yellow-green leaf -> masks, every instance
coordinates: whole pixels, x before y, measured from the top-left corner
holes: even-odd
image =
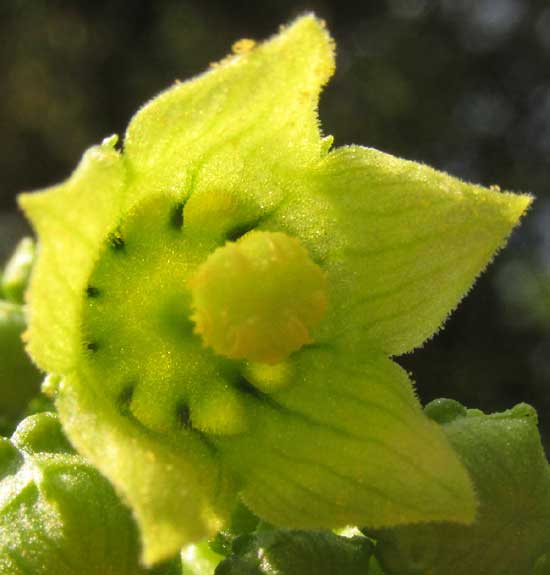
[[[30,399],[39,391],[41,375],[25,352],[22,336],[26,326],[23,307],[17,304],[0,300],[0,427],[4,426],[11,431],[19,420]]]
[[[56,415],[45,413],[25,418],[10,440],[0,437],[0,575],[140,575],[146,573],[139,563],[139,542],[137,530],[129,511],[120,501],[106,479],[93,467],[73,451],[62,432]]]
[[[486,415],[478,410],[466,410],[451,400],[437,400],[426,407],[426,412],[441,424],[447,436],[470,472],[480,501],[479,512],[476,522],[469,526],[446,523],[413,525],[372,533],[378,540],[377,553],[386,573],[393,574],[471,575],[478,572],[487,575],[531,575],[539,557],[550,549],[550,471],[537,428],[537,416],[535,410],[526,404],[520,404],[505,412]],[[546,562],[542,559],[539,564],[542,573]]]

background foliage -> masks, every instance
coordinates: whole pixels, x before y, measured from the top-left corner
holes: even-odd
[[[426,163],[467,180],[535,194],[538,200],[507,248],[448,323],[445,331],[415,354],[398,360],[414,374],[423,401],[444,395],[489,411],[503,409],[523,400],[530,403],[541,413],[541,427],[548,446],[550,437],[550,220],[550,8],[545,0],[375,0],[355,9],[343,3],[305,2],[163,0],[105,1],[0,0],[0,73],[2,88],[0,102],[0,256],[4,258],[27,229],[15,208],[14,194],[65,179],[85,149],[113,132],[121,133],[137,106],[177,79],[199,73],[207,64],[224,56],[228,45],[240,37],[262,38],[276,31],[278,25],[309,9],[326,19],[338,46],[337,74],[322,96],[320,112],[325,133],[334,135],[336,145],[353,142]]]

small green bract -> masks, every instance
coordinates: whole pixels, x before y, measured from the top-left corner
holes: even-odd
[[[239,498],[266,522],[292,529],[334,528],[353,523],[378,528],[424,521],[473,522],[478,504],[468,472],[453,450],[444,432],[423,414],[408,376],[390,357],[413,350],[434,334],[499,248],[530,203],[530,198],[470,185],[422,165],[359,146],[331,149],[331,138],[322,138],[316,112],[319,92],[334,71],[334,44],[320,20],[304,15],[264,44],[240,43],[237,52],[194,80],[177,84],[144,106],[131,121],[119,151],[116,136],[87,151],[73,175],[65,182],[39,193],[21,195],[20,203],[39,236],[38,260],[30,282],[28,350],[40,368],[61,378],[55,402],[70,442],[108,477],[132,509],[141,530],[145,563],[169,557],[184,545],[211,535],[223,525]]]

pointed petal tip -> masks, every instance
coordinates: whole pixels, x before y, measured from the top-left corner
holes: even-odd
[[[36,231],[36,224],[44,205],[44,201],[49,198],[49,194],[54,188],[46,188],[33,191],[29,191],[18,194],[17,199],[17,204],[19,208],[32,224]]]
[[[492,235],[492,249],[487,259],[487,263],[481,267],[480,272],[486,268],[506,245],[512,232],[517,228],[529,210],[535,198],[531,194],[523,193],[514,193],[500,190],[499,186],[492,186],[488,188],[479,188],[482,192],[477,198],[477,209],[480,216],[480,224],[485,221],[485,229],[477,228],[477,233],[482,235],[487,234]]]
[[[118,169],[121,163],[122,155],[117,146],[119,139],[118,135],[114,134],[103,139],[101,143],[91,146],[86,150],[77,166],[65,180],[58,184],[51,185],[41,189],[24,191],[17,195],[17,205],[34,225],[34,215],[39,216],[45,204],[51,207],[58,205],[63,212],[67,207],[67,202],[59,200],[56,192],[63,193],[63,189],[68,188],[79,177],[108,175],[109,170]],[[76,190],[75,195],[84,195]]]
[[[309,37],[311,40],[311,49],[314,49],[316,44],[321,56],[323,66],[319,67],[319,71],[324,77],[323,86],[331,78],[335,70],[335,59],[336,45],[327,27],[325,20],[318,18],[313,12],[309,12],[298,17],[286,27],[282,27],[281,32],[295,33],[300,38],[305,39]]]
[[[512,225],[516,225],[521,218],[525,216],[535,200],[533,195],[526,193],[520,194],[505,192],[504,194],[507,199],[507,217]]]
[[[280,32],[284,32],[301,28],[316,30],[329,37],[325,20],[317,17],[314,12],[306,11],[287,24],[283,24],[280,28]]]

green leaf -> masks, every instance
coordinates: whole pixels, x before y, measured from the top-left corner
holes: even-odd
[[[215,570],[214,575],[312,575],[366,575],[370,573],[369,564],[372,553],[372,544],[367,538],[361,537],[349,538],[338,536],[331,532],[325,531],[273,530],[255,534],[236,554],[225,560]]]
[[[181,557],[182,571],[182,575],[213,575],[218,564],[222,561],[223,557],[212,550],[207,541],[204,541],[200,543],[191,545],[182,550]]]
[[[72,450],[62,432],[57,417],[52,414],[42,414],[28,417],[20,424],[11,440],[0,438],[0,575],[137,575],[145,572],[138,564],[138,534],[129,512],[119,501],[110,485],[99,473]]]
[[[507,412],[485,415],[477,410],[471,410],[466,414],[457,412],[455,419],[439,418],[442,413],[452,411],[453,407],[447,408],[450,400],[439,400],[426,406],[427,413],[441,422],[447,436],[471,474],[480,503],[477,521],[469,527],[452,524],[427,524],[402,527],[368,533],[378,538],[377,555],[384,569],[390,574],[470,575],[477,573],[488,575],[515,575],[532,573],[536,560],[550,547],[550,470],[538,435],[536,411],[526,404],[520,404]]]
[[[147,570],[148,575],[186,575],[185,572],[182,572],[182,562],[179,554],[174,558],[162,563],[158,564],[151,568]]]
[[[15,303],[23,304],[24,297],[24,293],[27,287],[35,255],[35,242],[30,238],[23,238],[16,247],[15,251],[6,265],[1,278],[0,286],[6,299]]]
[[[368,575],[387,575],[382,569],[382,568],[374,555],[371,558],[371,563],[370,561]]]
[[[260,528],[262,524],[257,516],[252,513],[248,508],[241,503],[234,510],[230,519],[224,529],[218,532],[214,538],[208,542],[211,549],[216,553],[223,556],[231,555],[232,547],[237,538],[248,535]]]
[[[21,338],[26,326],[23,309],[20,305],[0,300],[0,418],[7,429],[12,430],[25,408],[30,399],[38,392],[41,376],[24,350],[23,342]]]

